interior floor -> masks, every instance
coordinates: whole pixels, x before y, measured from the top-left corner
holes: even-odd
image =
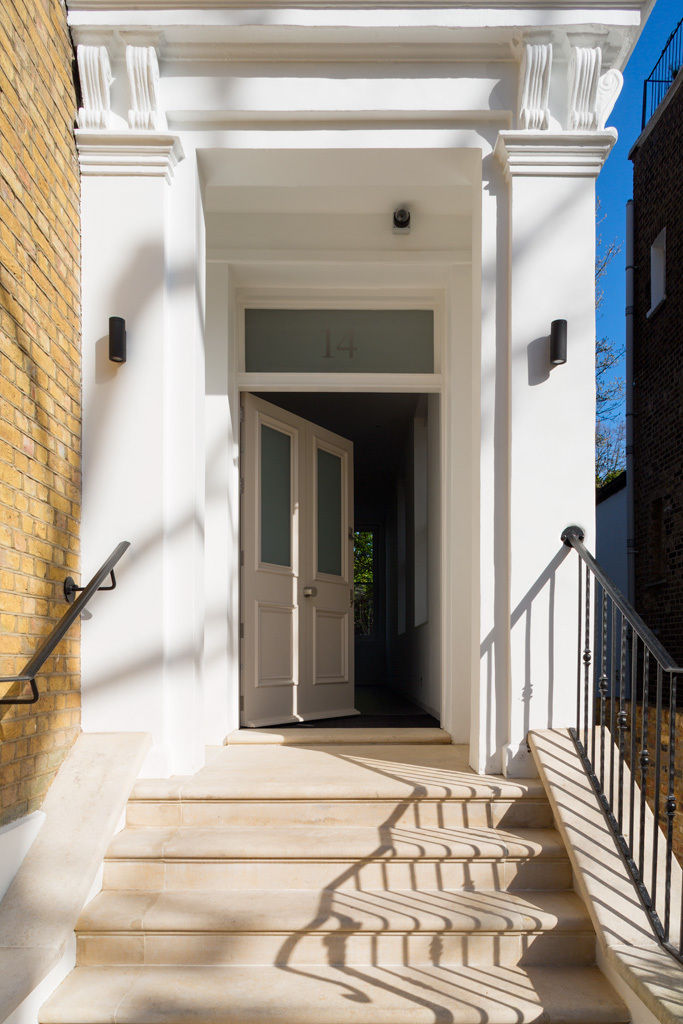
[[[355,687],[355,704],[359,715],[304,722],[299,722],[278,726],[278,729],[328,728],[439,728],[439,720],[425,712],[405,695],[393,690],[387,685],[360,685]]]

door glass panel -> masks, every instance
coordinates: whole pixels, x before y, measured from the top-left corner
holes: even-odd
[[[434,373],[434,316],[432,310],[246,309],[245,314],[245,366],[247,372],[341,372]]]
[[[261,562],[290,567],[291,563],[291,439],[289,435],[265,425],[261,426]]]
[[[339,576],[342,574],[342,458],[319,448],[317,454],[317,519],[318,541],[318,572]]]

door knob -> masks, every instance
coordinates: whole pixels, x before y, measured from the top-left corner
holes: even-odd
[[[303,591],[303,597],[315,597],[317,594],[317,588],[314,586],[304,586]]]

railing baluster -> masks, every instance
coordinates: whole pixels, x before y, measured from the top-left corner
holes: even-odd
[[[578,629],[577,670],[577,711],[576,726],[577,736],[580,736],[581,708],[581,655],[582,633],[582,562],[578,558],[578,613],[577,617]]]
[[[656,709],[655,746],[655,786],[653,811],[654,819],[654,826],[652,860],[652,881],[650,892],[653,910],[656,910],[657,880],[657,866],[659,831],[659,815],[661,768],[661,726],[662,704],[662,666],[657,662]]]
[[[588,718],[589,696],[589,688],[591,657],[590,640],[590,618],[591,614],[590,595],[590,573],[586,568],[585,595],[585,643],[583,655],[584,671],[584,749],[587,753],[588,747]]]
[[[590,697],[591,705],[589,709],[588,718],[591,725],[591,762],[595,765],[595,734],[597,725],[595,711],[595,671],[598,665],[597,654],[592,665],[589,665],[590,679]],[[594,619],[593,628],[590,635],[593,637],[593,647],[595,651],[597,642],[596,629],[597,631],[598,597],[598,581],[593,577],[593,610]]]
[[[617,718],[619,757],[618,798],[618,811],[617,818],[619,829],[622,834],[624,830],[623,819],[624,751],[624,733],[626,726],[626,713],[624,707],[625,673],[627,636],[625,615],[621,612],[621,627],[619,689],[619,710]]]
[[[673,834],[674,820],[676,809],[676,799],[674,789],[675,767],[675,723],[676,701],[676,677],[674,673],[669,673],[669,746],[668,789],[666,806],[667,822],[666,858],[665,895],[665,914],[664,925],[665,941],[668,941],[670,933],[670,916]]]
[[[649,683],[649,651],[644,647],[643,656],[643,672],[642,721],[640,765],[641,773],[640,787],[641,789],[640,810],[639,860],[638,866],[641,877],[644,877],[645,871],[644,857],[645,853],[645,830],[647,783],[647,774],[649,766],[648,731]]]
[[[629,812],[629,846],[632,857],[635,852],[635,829],[634,824],[635,802],[636,752],[636,738],[637,678],[637,663],[638,649],[636,632],[632,629],[631,656],[630,730],[631,734],[630,767],[630,789]]]
[[[605,705],[607,686],[606,661],[607,653],[607,623],[606,606],[607,598],[606,591],[602,587],[601,648],[601,672],[599,682],[600,710],[600,771],[599,780],[601,791],[604,791],[605,751]]]
[[[616,729],[616,708],[615,695],[616,667],[616,605],[612,600],[611,634],[610,692],[610,777],[609,800],[610,806],[614,807],[614,785],[615,763]]]

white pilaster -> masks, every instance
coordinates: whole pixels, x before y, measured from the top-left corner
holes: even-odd
[[[196,579],[197,545],[202,529],[201,496],[203,431],[200,415],[204,385],[197,311],[196,168],[187,163],[175,181],[170,181],[183,152],[176,136],[148,132],[81,131],[76,132],[82,171],[83,304],[83,492],[82,535],[83,575],[87,578],[120,539],[130,540],[131,548],[119,565],[117,590],[100,603],[82,629],[82,682],[83,726],[87,731],[138,730],[152,733],[154,744],[146,769],[154,774],[195,770],[200,757],[201,580]],[[118,366],[108,361],[108,317],[124,316],[127,330],[127,363]]]
[[[507,277],[508,191],[499,162],[489,153],[482,162],[481,239],[479,259],[473,247],[473,267],[480,261],[480,296],[473,294],[473,309],[480,308],[481,337],[480,388],[479,575],[479,669],[471,703],[470,763],[476,771],[500,773],[502,748],[507,739],[508,707],[509,600],[508,575],[509,545],[508,389],[507,302],[508,281]]]
[[[572,521],[584,527],[589,546],[594,535],[594,329],[595,179],[616,138],[616,132],[503,132],[499,134],[496,151],[509,182],[509,236],[510,440],[509,444],[510,618],[509,735],[504,751],[503,770],[512,776],[533,773],[525,742],[529,728],[569,726],[576,704],[577,570],[560,540],[562,529]],[[549,334],[552,319],[568,320],[568,363],[550,369]]]

